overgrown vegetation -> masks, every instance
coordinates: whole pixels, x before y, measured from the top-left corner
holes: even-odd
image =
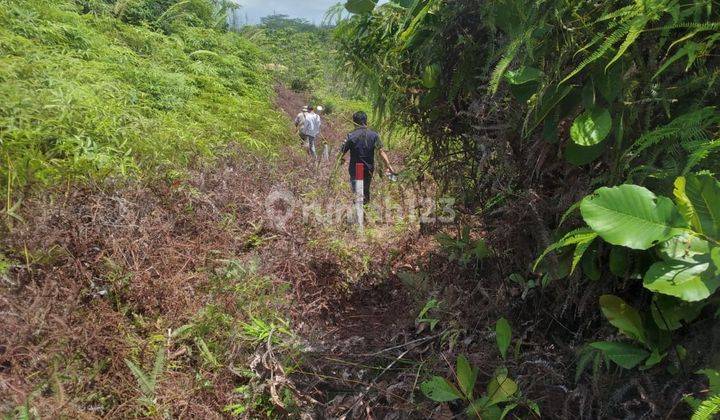
[[[263,69],[259,50],[243,37],[214,29],[224,25],[224,5],[202,0],[187,1],[47,2],[24,0],[1,2],[0,7],[0,96],[0,137],[3,163],[0,167],[0,180],[7,195],[7,211],[21,195],[15,193],[33,184],[48,186],[68,180],[96,180],[109,177],[180,175],[183,168],[227,153],[227,145],[233,142],[269,156],[277,150],[278,140],[286,130],[277,112],[272,109],[271,80]]]
[[[504,265],[503,273],[520,278],[533,277],[555,295],[540,294],[535,304],[556,306],[553,317],[565,327],[581,332],[591,351],[582,354],[580,374],[595,356],[595,371],[602,356],[629,370],[641,364],[659,379],[667,369],[682,378],[717,361],[693,346],[699,335],[710,334],[699,325],[711,325],[720,278],[717,229],[720,222],[720,185],[714,177],[720,168],[719,60],[720,16],[716,2],[667,0],[587,2],[502,0],[497,2],[393,1],[376,7],[375,1],[368,0],[345,3],[352,16],[342,19],[340,7],[331,12],[340,17],[336,37],[355,74],[373,95],[375,106],[390,124],[398,122],[418,128],[425,136],[418,143],[417,169],[429,168],[440,185],[462,199],[467,214],[481,214],[484,226],[495,226],[493,249],[520,242]],[[596,316],[601,312],[630,342],[597,332]],[[594,315],[586,316],[583,311],[587,298],[596,299]],[[608,413],[604,395],[590,414]],[[586,227],[577,227],[575,216],[578,207]],[[675,409],[679,396],[675,397],[666,410]],[[589,287],[594,297],[580,291]]]
[[[241,33],[261,48],[266,55],[267,67],[279,82],[297,92],[309,95],[310,102],[324,107],[324,114],[329,115],[335,112],[347,113],[359,109],[367,109],[371,108],[365,94],[357,86],[351,73],[347,72],[338,60],[337,44],[333,38],[331,26],[315,26],[302,19],[292,18],[285,15],[271,15],[261,19],[260,25],[243,27]]]
[[[720,310],[720,111],[720,14],[716,1],[649,0],[596,2],[503,0],[349,1],[331,9],[323,27],[280,14],[233,33],[226,22],[237,6],[227,0],[0,0],[0,215],[0,306],[6,319],[0,332],[0,412],[15,417],[101,417],[386,418],[399,415],[411,418],[710,418],[720,412]],[[390,157],[406,161],[399,182],[374,181],[383,204],[368,212],[366,231],[359,235],[351,225],[321,220],[350,199],[346,181],[325,161],[311,168],[293,136],[290,119],[307,102],[326,107],[323,142],[336,147],[350,127],[349,112],[369,107],[368,94],[376,108],[372,123],[387,133],[413,132],[414,146]],[[278,227],[266,199],[279,192],[310,204]],[[457,216],[451,225],[441,224],[438,214]]]

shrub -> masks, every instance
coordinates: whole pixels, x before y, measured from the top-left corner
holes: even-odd
[[[310,83],[305,79],[296,78],[291,81],[291,85],[290,86],[293,91],[300,92],[306,92],[310,90]]]

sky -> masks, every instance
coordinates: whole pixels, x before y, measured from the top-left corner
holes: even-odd
[[[312,0],[308,1],[288,0],[236,0],[242,7],[240,14],[243,20],[247,16],[250,24],[259,23],[260,18],[275,13],[288,15],[294,18],[303,18],[312,23],[318,24],[322,23],[323,18],[326,12],[330,7],[339,2],[339,0]]]

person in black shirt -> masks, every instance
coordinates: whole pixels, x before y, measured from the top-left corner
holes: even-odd
[[[349,134],[341,147],[340,161],[344,163],[345,153],[350,152],[350,158],[349,171],[353,193],[355,193],[355,171],[357,163],[362,163],[364,167],[364,198],[363,203],[367,205],[370,201],[370,185],[373,177],[374,165],[375,151],[378,150],[390,173],[394,173],[393,168],[384,150],[379,134],[371,129],[367,128],[367,117],[366,113],[362,111],[358,111],[353,116],[353,121],[357,128]]]

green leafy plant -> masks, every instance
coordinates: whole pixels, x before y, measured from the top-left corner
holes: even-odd
[[[435,299],[429,299],[419,313],[416,319],[416,324],[419,325],[427,324],[430,330],[433,331],[437,324],[441,320],[438,318],[434,318],[429,315],[429,312],[435,309],[439,308],[439,302]]]
[[[716,417],[717,414],[720,414],[720,395],[715,395],[700,403],[700,404],[693,414],[692,420],[710,420]]]
[[[9,419],[24,420],[37,420],[41,419],[37,409],[33,407],[31,403],[33,395],[31,394],[22,405],[19,405],[14,408],[11,415],[9,414],[4,414],[2,419],[11,420]]]
[[[527,279],[520,274],[514,273],[509,276],[509,278],[511,281],[519,286],[522,290],[521,299],[526,299],[531,290],[532,290],[538,286],[538,282],[533,279]]]
[[[512,331],[511,327],[508,321],[504,318],[500,318],[496,323],[495,329],[496,335],[496,339],[497,345],[500,351],[502,358],[505,359],[507,354],[507,351],[511,343]]]
[[[242,324],[242,328],[245,338],[254,343],[262,343],[270,340],[275,344],[280,343],[282,335],[291,336],[291,331],[289,330],[287,322],[279,320],[279,324],[268,322],[258,318],[252,318],[250,322]]]
[[[575,254],[580,259],[587,248],[585,244],[597,236],[614,245],[639,250],[655,249],[660,258],[649,266],[643,277],[643,287],[655,293],[648,313],[642,314],[617,296],[605,295],[600,298],[600,307],[607,320],[627,337],[643,345],[644,349],[629,344],[604,342],[593,343],[589,346],[600,351],[610,360],[628,370],[645,361],[644,368],[652,367],[663,359],[670,344],[669,333],[691,322],[700,315],[705,302],[720,286],[719,265],[713,258],[713,251],[718,245],[717,228],[720,222],[720,183],[710,176],[689,174],[675,180],[675,203],[669,198],[655,195],[645,188],[634,185],[623,185],[611,188],[602,188],[584,199],[579,206],[583,218],[590,228],[573,231],[547,249],[540,258],[557,249],[568,246],[575,246]],[[625,270],[610,267],[612,272],[621,272]]]
[[[0,87],[0,123],[3,127],[0,173],[4,214],[14,218],[27,187],[40,188],[66,182],[101,181],[106,179],[149,178],[157,180],[184,172],[191,161],[206,165],[219,155],[230,153],[226,146],[233,142],[255,154],[272,155],[276,139],[289,132],[271,102],[272,78],[262,67],[262,56],[253,43],[239,35],[224,31],[224,13],[233,6],[224,0],[160,1],[143,0],[114,2],[115,9],[95,6],[109,2],[91,2],[85,11],[73,0],[63,0],[46,4],[35,1],[21,1],[3,6],[0,21],[4,55],[0,59],[3,82]],[[37,68],[34,72],[22,71],[29,65]]]
[[[471,365],[465,356],[458,355],[452,381],[441,376],[433,376],[421,384],[421,390],[425,396],[436,402],[448,402],[462,400],[466,406],[466,414],[472,417],[483,419],[503,419],[519,406],[524,406],[533,413],[539,416],[540,412],[538,405],[534,402],[524,398],[519,390],[516,382],[509,377],[507,369],[503,367],[497,369],[487,384],[485,393],[478,396],[476,385],[479,371]],[[500,318],[496,323],[496,343],[504,359],[511,340],[512,330],[506,318]]]
[[[585,112],[575,119],[570,130],[570,134],[573,141],[580,146],[593,146],[603,141],[610,133],[612,126],[612,119],[607,109],[601,108],[595,108]]]
[[[143,396],[141,397],[140,402],[150,410],[155,407],[157,386],[161,376],[165,368],[165,356],[166,350],[163,346],[157,350],[152,370],[145,372],[144,370],[129,359],[124,360],[126,364],[132,373],[136,380],[139,388]]]
[[[466,358],[460,355],[456,361],[454,382],[440,376],[434,376],[421,384],[421,391],[430,399],[437,402],[447,402],[461,400],[467,404],[466,413],[471,416],[484,419],[503,419],[523,401],[516,383],[508,377],[506,369],[499,369],[488,383],[484,394],[476,398],[476,386],[478,370],[472,367]]]
[[[203,359],[204,363],[210,367],[210,368],[215,369],[219,368],[221,365],[217,358],[210,349],[205,341],[201,337],[197,337],[195,341],[197,347]]]
[[[715,230],[719,224],[720,201],[714,198],[720,196],[720,184],[710,176],[690,174],[675,181],[675,203],[669,198],[655,195],[644,187],[633,185],[623,185],[611,188],[601,188],[581,202],[580,208],[583,218],[590,227],[568,233],[564,238],[552,245],[541,255],[538,262],[550,252],[563,247],[576,245],[572,268],[587,249],[587,243],[598,236],[611,244],[638,250],[656,249],[662,258],[650,266],[643,276],[643,285],[649,290],[693,303],[707,298],[720,287],[717,263],[713,261],[713,251],[720,245]],[[684,188],[688,180],[693,187]]]
[[[350,0],[345,3],[345,7],[350,13],[359,14],[366,14],[371,12],[375,7],[377,2],[374,0]]]
[[[464,227],[456,239],[451,236],[443,233],[436,236],[436,239],[446,253],[451,261],[455,261],[464,266],[473,263],[478,263],[492,254],[484,240],[481,238],[475,239],[471,238],[471,231],[469,227]]]

